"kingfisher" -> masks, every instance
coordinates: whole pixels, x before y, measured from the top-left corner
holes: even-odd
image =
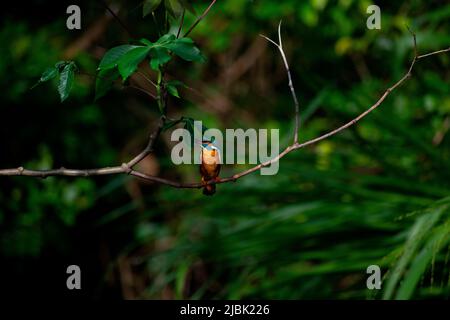
[[[203,193],[205,195],[213,195],[216,190],[216,184],[206,184],[210,181],[214,180],[219,181],[218,177],[221,167],[221,161],[220,150],[214,145],[212,141],[203,140],[201,144],[202,149],[200,156],[200,171],[202,184],[204,184]]]

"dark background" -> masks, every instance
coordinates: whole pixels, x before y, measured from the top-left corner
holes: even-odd
[[[51,177],[44,180],[27,177],[0,177],[0,291],[3,296],[135,299],[259,298],[264,299],[448,299],[450,293],[449,278],[449,166],[450,142],[447,132],[450,126],[449,54],[428,58],[417,64],[412,77],[367,118],[338,135],[285,157],[276,176],[249,175],[238,182],[218,185],[215,197],[204,197],[199,190],[182,190],[143,182],[123,175],[88,178]],[[281,59],[276,49],[259,37],[260,33],[276,38],[276,27],[282,18],[284,45],[301,105],[300,141],[305,141],[340,126],[372,105],[382,93],[405,73],[412,57],[412,39],[405,26],[409,25],[416,32],[420,54],[449,47],[450,5],[442,1],[380,1],[382,30],[367,30],[366,25],[368,1],[276,1],[220,0],[191,35],[208,60],[205,64],[175,61],[168,70],[169,77],[184,81],[191,89],[181,89],[182,99],[169,99],[170,117],[189,116],[215,128],[280,128],[281,147],[290,142],[293,125],[293,105]],[[127,26],[131,36],[107,13],[101,1],[30,1],[2,6],[0,29],[0,86],[0,168],[90,168],[115,165],[127,161],[145,147],[147,135],[158,119],[157,103],[137,90],[119,87],[94,103],[94,78],[97,63],[108,48],[144,37],[156,41],[158,28],[150,16],[142,19],[142,5],[139,1],[109,2]],[[199,181],[197,166],[173,166],[170,160],[170,132],[165,132],[158,142],[155,154],[139,164],[142,171],[188,182]],[[29,90],[47,67],[62,59],[75,59],[81,70],[69,99],[60,104],[55,81]],[[382,291],[366,289],[366,268],[374,263],[381,266],[384,277]],[[82,267],[82,291],[66,290],[66,267],[72,263]],[[82,30],[66,30],[66,7],[78,3],[82,12]],[[242,170],[245,166],[224,166],[222,176]],[[206,8],[206,1],[193,2],[198,16]],[[190,26],[196,17],[188,12],[185,25]],[[146,86],[139,77],[132,77],[131,82]]]

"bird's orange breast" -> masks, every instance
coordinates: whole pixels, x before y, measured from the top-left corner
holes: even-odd
[[[219,153],[215,150],[203,150],[201,154],[201,163],[200,170],[201,168],[201,173],[204,179],[207,180],[213,179],[217,177],[220,171],[220,162]]]

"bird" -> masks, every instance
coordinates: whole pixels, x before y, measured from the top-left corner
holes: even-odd
[[[221,167],[221,159],[220,150],[214,145],[212,141],[203,140],[201,144],[200,163],[200,171],[202,184],[204,185],[203,190],[203,195],[213,195],[216,190],[216,184],[208,184],[211,180],[219,181],[219,175]]]

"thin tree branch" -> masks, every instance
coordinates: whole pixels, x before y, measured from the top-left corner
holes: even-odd
[[[127,33],[129,37],[133,38],[133,36],[130,30],[122,21],[117,15],[108,5],[105,0],[100,0],[100,1],[107,10],[117,21],[121,26]]]
[[[132,88],[142,92],[148,95],[154,99],[157,99],[157,97],[150,92],[138,86],[132,85],[127,85],[123,87],[128,88]]]
[[[179,27],[177,33],[176,38],[178,39],[181,33],[184,22],[185,13],[185,9],[183,9],[182,13]]]
[[[144,79],[155,87],[157,87],[157,84],[153,81],[144,73],[140,71],[137,71],[138,74],[141,75]]]
[[[163,36],[162,35],[161,28],[160,30],[159,24],[158,22],[155,14],[154,11],[150,14],[152,14],[152,17],[157,29],[159,37]]]
[[[153,152],[154,146],[156,141],[160,134],[165,123],[165,116],[161,116],[158,124],[154,131],[150,134],[148,143],[145,149],[126,164],[128,167],[132,168],[141,161],[148,155]]]
[[[381,97],[372,106],[362,113],[355,118],[340,127],[333,130],[323,135],[313,139],[300,144],[295,144],[294,147],[296,149],[302,148],[307,146],[318,142],[336,134],[349,127],[353,125],[374,110],[385,100],[387,96],[405,81],[411,77],[411,73],[414,66],[418,58],[417,53],[416,37],[413,32],[413,38],[414,52],[415,54],[408,70],[406,74],[399,80],[393,85],[385,91]],[[427,55],[432,55],[434,52],[430,54]]]
[[[4,169],[0,170],[0,176],[27,176],[40,177],[44,178],[50,176],[86,176],[121,174],[128,174],[143,180],[168,185],[177,188],[200,188],[204,187],[205,183],[184,183],[146,174],[133,169],[133,167],[153,151],[155,142],[161,132],[165,122],[165,116],[161,116],[158,125],[150,136],[146,148],[139,154],[127,163],[124,163],[120,166],[81,170],[64,168],[49,170],[29,170],[22,167],[10,169]],[[236,181],[241,178],[279,161],[290,152],[314,144],[337,134],[347,128],[353,125],[380,106],[387,96],[407,80],[411,77],[411,73],[417,61],[424,58],[443,53],[450,52],[450,48],[431,52],[422,55],[418,55],[415,33],[411,32],[413,36],[414,56],[408,70],[404,76],[385,91],[375,103],[362,113],[355,118],[343,125],[331,131],[316,138],[300,143],[294,137],[294,143],[290,145],[277,156],[272,159],[255,166],[249,169],[220,180],[211,180],[206,184],[218,184]],[[279,32],[279,44],[264,36],[269,41],[277,46],[283,58],[283,61],[287,61],[282,47],[280,31]],[[289,81],[292,95],[296,97],[294,88],[291,81]],[[289,69],[287,63],[284,64],[289,75]],[[294,98],[296,106],[296,113],[298,104]]]
[[[450,46],[449,48],[440,50],[425,54],[417,56],[417,60],[428,57],[434,55],[443,53],[448,52],[450,52]]]
[[[200,21],[204,19],[211,9],[214,4],[215,4],[217,0],[213,0],[210,4],[205,10],[200,17],[198,17],[191,27],[188,30],[184,35],[184,37],[187,37],[191,32],[198,24]]]

